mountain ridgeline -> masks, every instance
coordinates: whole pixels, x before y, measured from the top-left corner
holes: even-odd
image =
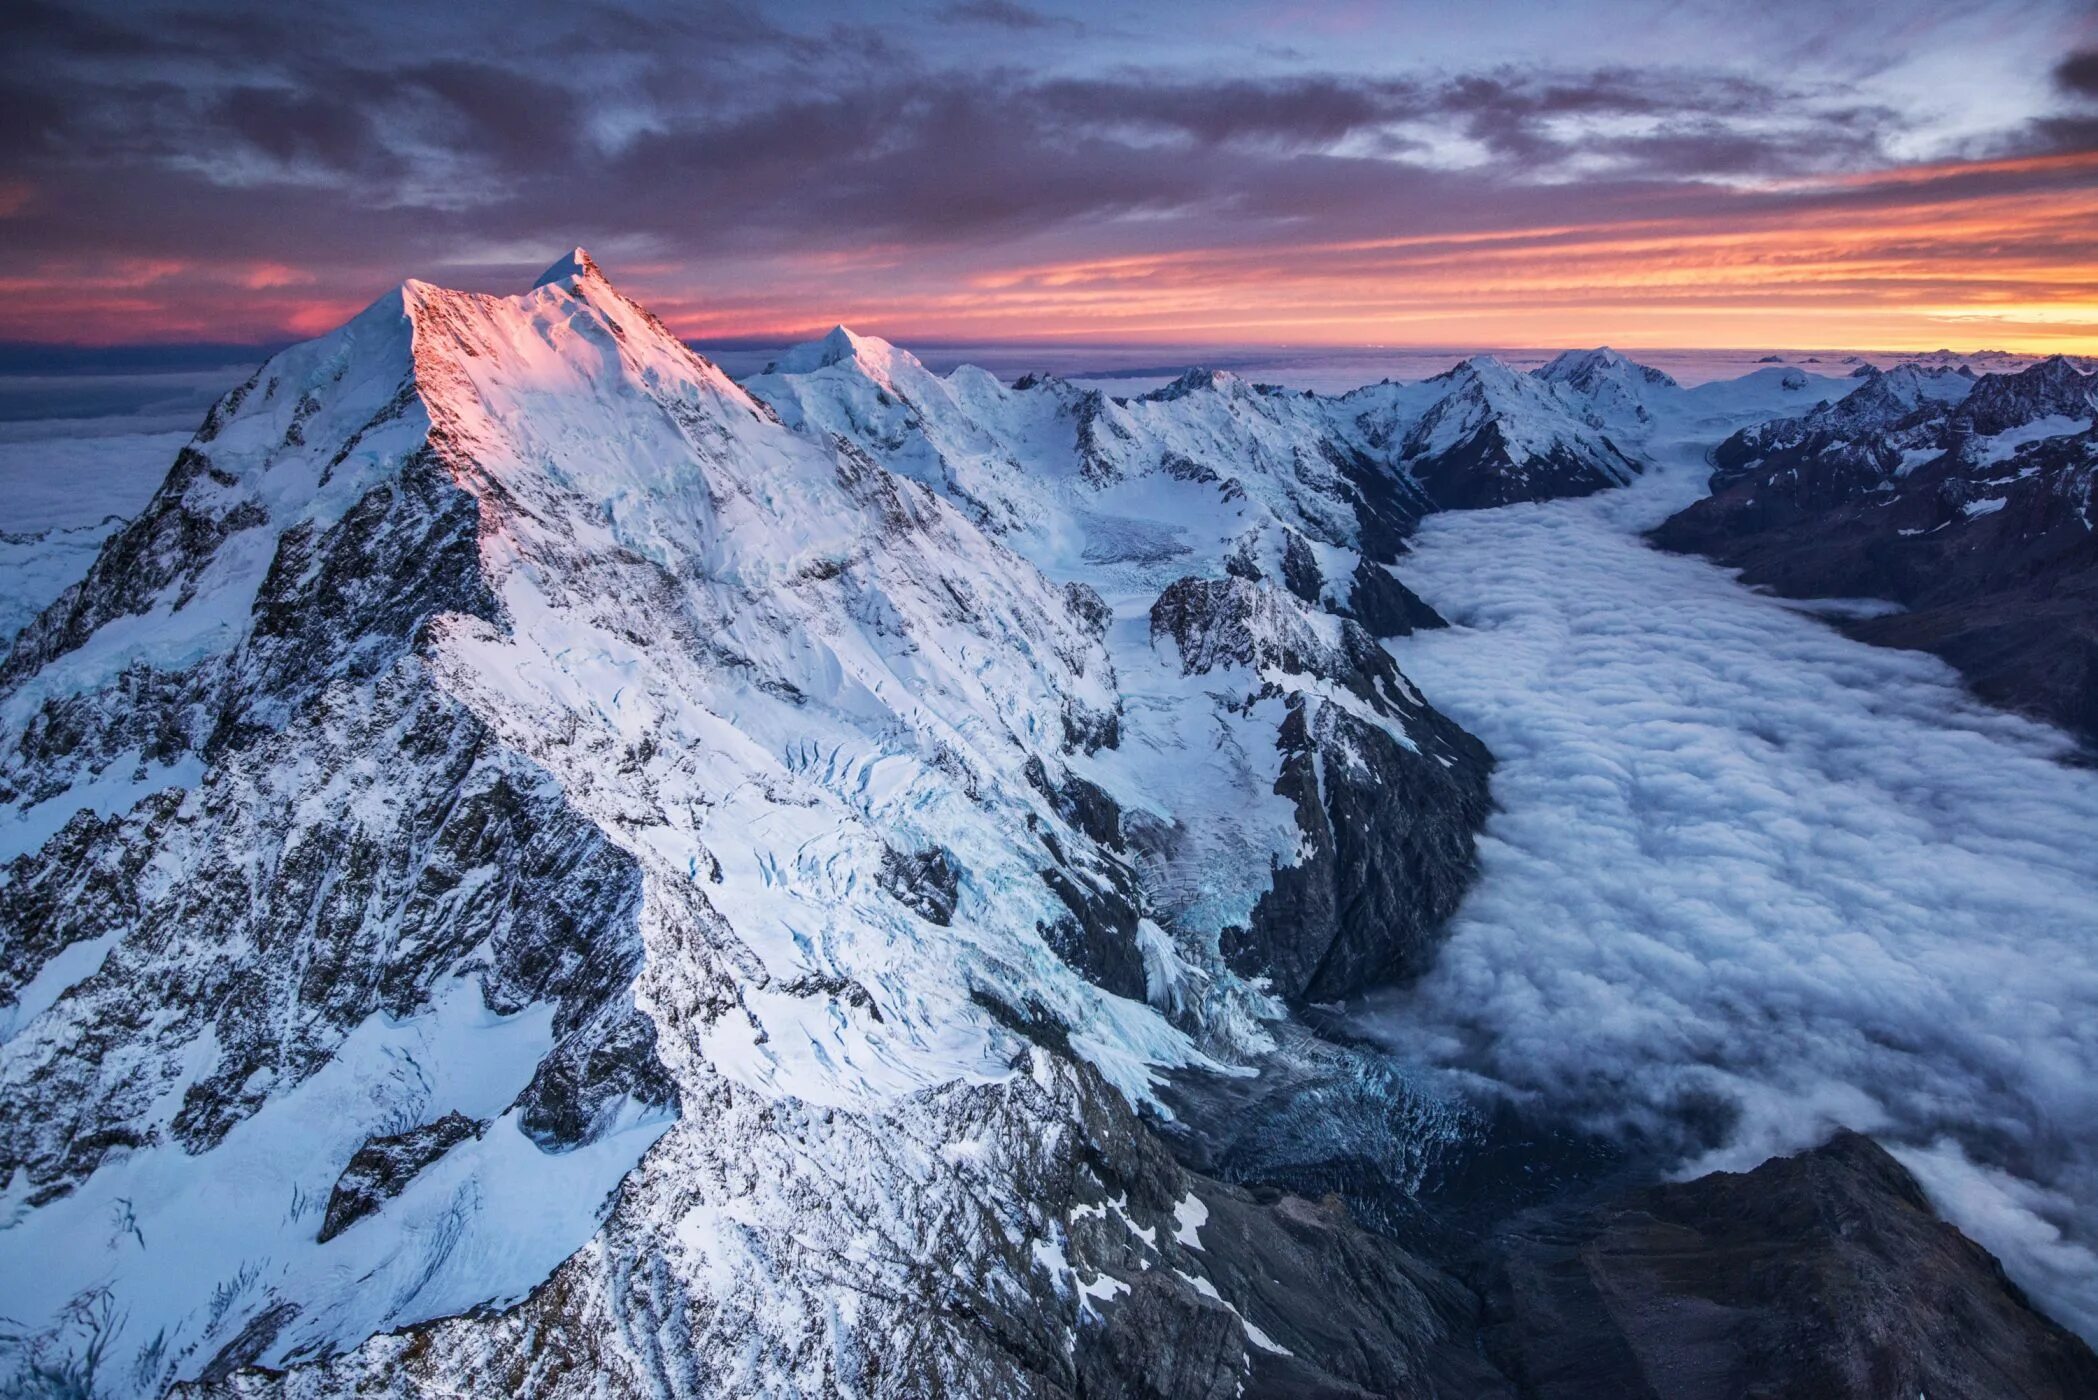
[[[1702,553],[1743,570],[1745,580],[1794,597],[1871,597],[1902,606],[1843,624],[1861,640],[1935,652],[1958,669],[1981,698],[2055,722],[2098,750],[2098,399],[2098,378],[2058,355],[2018,371],[1974,376],[1956,369],[1903,366],[1870,375],[1853,392],[1801,415],[1744,428],[1716,448],[1712,495],[1667,521],[1653,535],[1666,548]]]
[[[1490,1140],[1481,1109],[1416,1093],[1368,1055],[1306,1029],[1318,1006],[1422,972],[1474,875],[1493,758],[1407,678],[1385,641],[1446,623],[1404,583],[1406,539],[1429,514],[1591,494],[1634,481],[1683,402],[1731,430],[1780,416],[1800,390],[1776,375],[1718,405],[1608,351],[1567,354],[1533,375],[1481,357],[1430,380],[1319,397],[1199,371],[1126,399],[1045,377],[936,376],[896,347],[839,329],[740,385],[681,343],[577,249],[522,295],[496,298],[407,282],[336,331],[277,355],[215,407],[155,495],[0,660],[0,1316],[0,1384],[30,1393],[1146,1396],[1724,1394],[1749,1347],[1781,1347],[1799,1384],[1827,1394],[2062,1395],[2098,1389],[2098,1365],[1925,1203],[1898,1164],[1861,1138],[1743,1176],[1487,1212],[1474,1236],[1376,1211],[1418,1156]],[[1374,1092],[1389,1144],[1360,1194],[1306,1169],[1233,1170],[1203,1126],[1238,1089],[1316,1073]],[[2054,438],[2008,449],[1976,386],[1944,451],[2013,494],[2058,477]],[[1854,1329],[1772,1282],[1835,1271],[1881,1312]],[[1725,471],[1824,442],[1818,424],[1725,450]],[[1760,1212],[1774,1272],[1740,1277],[1742,1214]],[[1877,391],[1919,413],[1950,398],[1901,380]],[[1987,1318],[1971,1345],[1946,1319]]]

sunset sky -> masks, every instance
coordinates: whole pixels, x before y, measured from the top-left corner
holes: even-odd
[[[0,222],[6,249],[0,340],[78,344],[281,341],[325,330],[404,277],[511,291],[571,244],[586,243],[619,283],[692,338],[783,341],[841,321],[902,341],[1052,340],[1414,345],[2098,349],[2098,8],[2056,0],[1905,4],[1299,3],[1294,0],[1155,5],[960,0],[886,6],[591,3],[301,6],[12,1],[0,23]]]

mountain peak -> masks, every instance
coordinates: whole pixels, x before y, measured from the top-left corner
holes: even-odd
[[[1237,376],[1225,371],[1212,370],[1201,367],[1191,367],[1168,384],[1141,396],[1143,400],[1163,402],[1182,398],[1192,393],[1209,390],[1228,391],[1241,382]]]
[[[578,245],[549,266],[532,284],[534,289],[592,275],[602,277],[602,273],[587,251]]]
[[[868,339],[859,335],[843,324],[839,322],[816,343],[823,352],[828,363],[834,363],[857,356],[862,349],[868,345]]]
[[[882,338],[858,333],[839,323],[821,338],[790,346],[765,368],[765,374],[809,374],[835,366],[856,364],[871,378],[888,386],[897,369],[918,366],[916,359]]]
[[[1477,390],[1517,388],[1518,373],[1496,355],[1484,352],[1469,356],[1438,375],[1432,376],[1428,382],[1447,383],[1458,389],[1476,386]]]
[[[1678,387],[1674,379],[1661,371],[1634,361],[1606,345],[1587,350],[1564,351],[1532,373],[1546,382],[1561,383],[1584,393],[1592,393],[1606,380],[1614,379],[1629,386],[1638,383],[1659,387]]]

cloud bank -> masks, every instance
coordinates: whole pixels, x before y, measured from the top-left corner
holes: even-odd
[[[1648,550],[1635,535],[1694,494],[1703,469],[1686,465],[1610,498],[1432,518],[1407,579],[1457,626],[1403,643],[1401,663],[1433,701],[1487,741],[1501,761],[1480,886],[1462,910],[1439,967],[1415,990],[1378,1001],[1368,1023],[1402,1052],[1673,1145],[1685,1173],[1746,1165],[1818,1142],[1839,1124],[1875,1133],[1904,1156],[1948,1216],[2001,1256],[2013,1277],[2087,1338],[2098,1330],[2098,773],[2054,762],[2064,744],[2051,730],[1975,706],[1934,658],[1855,645],[1799,610],[1747,592],[1717,568]]]

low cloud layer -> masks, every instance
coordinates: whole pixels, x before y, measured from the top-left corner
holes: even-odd
[[[2059,735],[1965,700],[1947,668],[1925,655],[1865,648],[1701,562],[1649,551],[1634,536],[1686,497],[1698,468],[1609,499],[1432,519],[1407,578],[1458,626],[1405,643],[1401,663],[1435,702],[1487,741],[1501,760],[1480,885],[1461,913],[1439,967],[1415,990],[1377,1005],[1370,1022],[1405,1052],[1676,1145],[1685,1172],[1734,1167],[1817,1143],[1839,1124],[1875,1133],[1907,1159],[1948,1215],[2003,1258],[2014,1278],[2088,1338],[2098,1327],[2098,805],[2098,773],[2055,763]]]
[[[788,335],[845,317],[897,336],[1204,335],[1254,340],[1532,343],[1613,338],[1710,345],[1720,324],[1740,343],[1885,343],[1936,302],[2001,310],[2070,294],[2064,272],[2092,260],[2090,25],[2073,4],[1980,0],[1910,16],[1894,49],[1879,22],[1832,23],[1821,6],[1504,6],[1467,24],[1404,8],[963,3],[867,11],[818,3],[669,5],[640,0],[514,10],[379,4],[297,14],[264,4],[23,0],[0,25],[12,62],[1,80],[0,221],[10,246],[0,337],[55,340],[276,339],[324,330],[406,273],[503,289],[579,239],[688,335]],[[1579,252],[1543,267],[1474,256],[1476,239],[1574,240]],[[1893,169],[1922,172],[1890,188],[1851,178]],[[1395,239],[1417,250],[1404,258],[1361,251]],[[1862,315],[1824,327],[1836,298]]]

